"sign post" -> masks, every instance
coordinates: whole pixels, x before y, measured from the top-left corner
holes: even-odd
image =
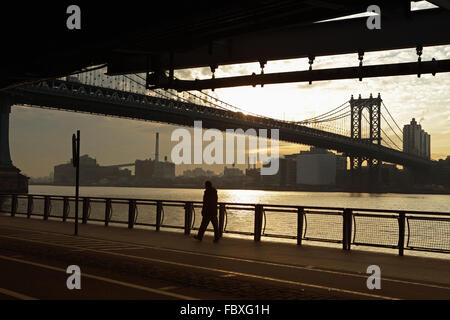
[[[76,178],[75,205],[75,235],[78,235],[78,215],[79,193],[79,174],[80,160],[79,162],[80,156],[80,130],[77,130],[77,135],[73,134],[72,139],[72,159],[73,165],[76,169]]]

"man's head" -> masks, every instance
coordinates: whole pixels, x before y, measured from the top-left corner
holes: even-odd
[[[211,181],[206,181],[205,184],[205,188],[208,189],[212,188],[212,184]]]

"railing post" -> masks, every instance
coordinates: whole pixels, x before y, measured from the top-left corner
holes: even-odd
[[[399,242],[398,240],[399,255],[402,256],[404,255],[404,247],[405,229],[405,213],[401,212],[403,213],[399,213],[398,221],[399,229]]]
[[[261,205],[256,205],[255,208],[254,227],[254,241],[255,241],[259,242],[261,238],[262,226],[263,210],[263,206]]]
[[[348,209],[344,209],[343,214],[343,250],[350,250],[351,244],[352,224],[352,210]]]
[[[303,228],[304,213],[304,209],[303,207],[299,207],[297,210],[297,245],[301,245],[302,244]]]
[[[111,203],[111,199],[106,199],[105,204],[105,220],[104,224],[106,228],[109,224],[109,221],[111,214],[112,207]]]
[[[352,210],[348,210],[348,214],[347,231],[347,250],[351,250],[352,236],[353,215]]]
[[[219,204],[219,236],[222,237],[223,235],[224,228],[225,210],[225,204]]]
[[[156,231],[160,231],[161,222],[162,214],[162,201],[157,201],[156,208]]]
[[[129,205],[128,222],[128,228],[131,229],[133,228],[135,216],[136,205],[136,201],[131,199],[130,201],[129,199]]]
[[[27,208],[27,218],[30,218],[32,213],[33,207],[33,196],[29,195],[28,197]]]
[[[68,216],[69,210],[69,201],[68,197],[64,196],[66,197],[63,197],[63,222],[66,222]]]
[[[192,202],[186,202],[185,205],[185,219],[184,234],[186,235],[190,235],[191,226],[192,220],[192,211],[193,209]]]
[[[17,195],[12,195],[11,202],[11,217],[14,217],[16,215],[18,203]]]
[[[347,218],[346,220],[347,212],[346,214],[347,210],[348,209],[344,209],[343,214],[343,222],[342,239],[342,249],[345,250],[346,250],[347,244]]]
[[[45,196],[44,199],[44,214],[43,218],[44,220],[48,220],[48,218],[50,214],[50,198],[49,196]]]
[[[88,219],[88,215],[89,205],[90,199],[85,197],[83,199],[82,217],[82,224],[86,224]]]

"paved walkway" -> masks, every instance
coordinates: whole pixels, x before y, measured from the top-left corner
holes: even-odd
[[[450,260],[409,256],[400,257],[393,250],[393,254],[377,253],[358,250],[344,251],[342,249],[272,242],[264,240],[258,243],[251,240],[232,238],[224,236],[218,244],[213,243],[211,236],[206,235],[202,243],[181,233],[175,232],[147,230],[89,224],[79,225],[80,243],[90,243],[92,249],[80,247],[80,250],[92,250],[93,245],[96,249],[105,248],[108,252],[118,254],[126,250],[126,256],[141,256],[148,260],[162,261],[169,260],[174,264],[206,269],[224,273],[256,277],[260,279],[289,282],[301,281],[301,283],[320,288],[334,288],[358,292],[377,298],[378,290],[367,290],[366,285],[366,270],[369,265],[380,265],[383,286],[404,286],[391,292],[388,298],[396,294],[400,298],[420,298],[408,291],[426,292],[436,290],[434,297],[450,299]],[[72,222],[46,221],[16,217],[0,216],[0,227],[8,229],[25,230],[50,234],[72,236],[74,227]],[[153,250],[144,254],[140,247]],[[7,233],[0,231],[0,236],[8,237]],[[109,241],[103,245],[101,241]],[[403,296],[398,292],[406,292]]]

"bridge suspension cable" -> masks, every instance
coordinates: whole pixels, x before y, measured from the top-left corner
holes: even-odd
[[[300,124],[304,123],[312,123],[322,121],[322,122],[325,121],[333,115],[334,115],[337,113],[344,111],[347,106],[347,103],[350,101],[347,101],[345,102],[339,106],[325,113],[315,117],[307,119],[300,121],[295,122]]]
[[[382,100],[382,105],[383,105],[385,109],[388,113],[390,117],[393,121],[394,123],[400,131],[402,134],[403,132],[403,131],[397,123],[391,114],[389,110],[385,105],[383,101]]]
[[[189,91],[188,94],[194,97],[203,101],[205,101],[209,104],[211,104],[216,107],[218,107],[225,110],[230,110],[230,108],[239,111],[237,112],[242,112],[248,114],[259,117],[267,118],[269,117],[262,116],[262,115],[247,111],[243,109],[230,104],[219,99],[204,92],[200,90],[196,91],[198,92],[202,95],[207,97],[206,99],[204,98],[200,98]],[[222,106],[220,106],[215,103],[208,101],[208,98],[214,100],[221,105]],[[176,80],[178,79],[174,77],[172,77]],[[142,76],[141,79],[145,80]]]
[[[388,121],[384,116],[385,115],[381,114],[382,117],[385,121],[391,130],[399,140],[399,141],[403,142],[403,140],[392,127],[390,123]]]
[[[384,136],[382,136],[382,142],[383,142],[389,147],[393,149],[395,148],[387,142],[385,138],[386,138],[395,146],[397,150],[401,150],[401,149],[386,133],[383,129],[384,128],[380,128],[381,131]],[[366,122],[366,124],[370,125],[370,121],[368,120],[364,114],[363,112],[362,115],[364,119]]]

